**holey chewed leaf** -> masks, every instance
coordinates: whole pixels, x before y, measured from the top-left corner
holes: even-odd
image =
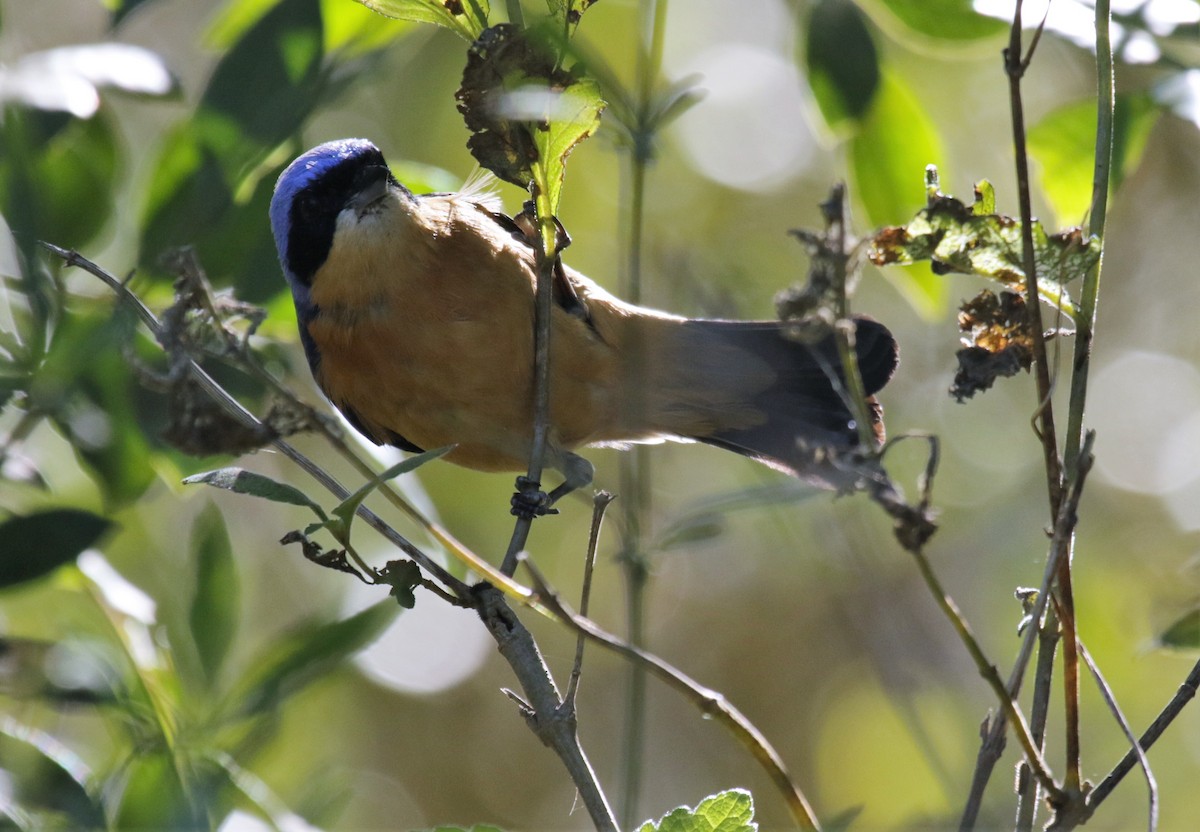
[[[549,44],[510,24],[501,24],[485,30],[472,45],[456,100],[471,135],[467,145],[478,162],[501,178],[526,189],[535,181],[545,189],[552,211],[556,211],[567,158],[573,148],[597,129],[605,103],[594,80],[559,65]]]
[[[970,206],[955,198],[941,193],[936,186],[936,173],[931,173],[928,204],[907,225],[884,228],[872,239],[867,255],[875,265],[909,264],[928,259],[939,273],[956,272],[985,276],[1013,288],[1024,287],[1021,221],[994,211],[994,194],[990,183],[982,182],[976,188],[976,202]],[[1065,286],[1094,267],[1100,256],[1101,242],[1075,226],[1050,235],[1036,219],[1031,226],[1040,294],[1043,300],[1073,316],[1074,310],[1067,296]]]

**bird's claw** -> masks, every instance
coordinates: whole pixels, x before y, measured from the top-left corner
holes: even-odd
[[[511,497],[511,513],[519,518],[530,519],[551,514],[559,514],[558,510],[551,507],[551,499],[541,488],[539,482],[524,476],[518,476],[516,482],[517,491]]]

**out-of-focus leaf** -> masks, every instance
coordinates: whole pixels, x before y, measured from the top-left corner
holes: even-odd
[[[194,807],[180,778],[181,770],[168,750],[137,753],[129,765],[112,829],[199,829],[210,828],[208,819],[199,805]]]
[[[117,43],[99,43],[56,48],[24,55],[10,66],[0,68],[0,104],[15,102],[39,109],[63,111],[82,119],[91,118],[100,107],[100,89],[112,89],[137,95],[162,96],[174,93],[178,87],[175,79],[158,54],[142,47]]]
[[[2,637],[0,641],[0,693],[12,699],[37,699],[54,705],[67,706],[90,705],[115,702],[121,689],[119,674],[101,647],[85,642],[57,642],[34,639]]]
[[[1167,628],[1159,637],[1159,642],[1162,646],[1179,649],[1200,649],[1200,609],[1194,609],[1180,618]]]
[[[1008,30],[1008,26],[1002,21],[984,16],[974,10],[972,0],[867,0],[865,7],[880,17],[887,16],[918,35],[943,41],[962,42],[1001,36]],[[885,25],[890,21],[882,18],[880,22]]]
[[[24,813],[38,816],[39,821],[34,828],[66,828],[84,830],[108,829],[103,806],[93,797],[92,774],[81,760],[52,737],[6,717],[0,725],[0,772],[4,776],[6,788],[4,803],[18,808]]]
[[[548,44],[532,39],[515,25],[502,24],[486,30],[472,45],[457,98],[471,136],[467,145],[479,163],[503,179],[526,189],[534,182],[544,189],[553,214],[557,212],[566,160],[572,149],[596,130],[605,104],[594,80],[559,67]]]
[[[806,31],[805,63],[810,86],[826,123],[835,130],[847,126],[847,122],[863,118],[870,106],[880,83],[880,67],[875,43],[864,16],[856,4],[847,0],[820,0],[812,9]]]
[[[75,509],[53,509],[34,514],[12,517],[0,524],[0,588],[7,588],[47,575],[59,567],[74,560],[83,551],[96,543],[113,525],[109,520],[86,511]]]
[[[235,45],[243,35],[273,8],[279,4],[282,0],[227,0],[213,17],[203,37],[204,44],[217,50],[225,50]]]
[[[940,193],[934,185],[928,197],[928,205],[906,226],[883,228],[872,241],[867,255],[876,265],[905,264],[928,260],[941,272],[953,271],[987,277],[1010,287],[1022,287],[1024,278],[1020,221],[1008,216],[992,213],[982,213],[954,198]],[[1074,310],[1066,296],[1064,285],[1088,272],[1098,261],[1101,249],[1099,241],[1074,227],[1050,236],[1036,220],[1032,232],[1040,290],[1045,300],[1073,316]],[[985,184],[980,191],[984,195],[991,188]]]
[[[240,587],[231,545],[223,517],[214,505],[210,504],[198,515],[192,530],[192,551],[196,566],[195,590],[189,613],[189,625],[207,682],[212,687],[217,683],[224,661],[237,629],[239,617]]]
[[[435,24],[450,29],[469,41],[473,41],[487,28],[490,11],[489,0],[356,0],[363,5],[385,16],[402,20]]]
[[[1028,136],[1030,152],[1039,163],[1039,178],[1042,189],[1060,221],[1080,222],[1090,207],[1093,184],[1097,103],[1092,99],[1061,108],[1049,114],[1030,130]],[[1117,97],[1114,115],[1114,145],[1110,184],[1111,190],[1116,191],[1123,178],[1137,168],[1150,133],[1161,112],[1145,94],[1122,94]]]
[[[215,68],[195,116],[169,136],[153,176],[142,223],[141,255],[143,268],[154,272],[159,256],[169,248],[192,244],[215,284],[236,276],[239,297],[253,303],[275,295],[280,285],[274,245],[261,226],[271,198],[274,170],[288,160],[270,155],[295,135],[305,120],[335,88],[324,62],[324,33],[318,0],[281,0],[245,30]]]
[[[106,3],[113,12],[112,29],[125,20],[124,19],[139,7],[150,0],[106,0]]]
[[[344,56],[355,56],[381,48],[414,30],[415,25],[409,22],[397,20],[385,20],[362,5],[341,0],[321,0],[321,10],[324,23],[325,41],[325,53],[339,52]]]
[[[245,33],[217,65],[201,101],[201,108],[224,115],[237,126],[238,132],[268,148],[274,147],[293,134],[316,103],[322,74],[323,46],[323,27],[319,6],[312,0],[283,0]]]
[[[260,474],[237,467],[228,467],[187,477],[183,480],[183,484],[205,484],[231,491],[261,497],[272,501],[310,508],[323,520],[326,516],[322,508],[298,489]]]
[[[285,698],[316,679],[320,678],[378,638],[399,613],[401,607],[389,599],[378,603],[344,620],[298,628],[270,648],[268,653],[252,664],[253,670],[239,687],[234,699],[236,711],[242,715],[250,715],[274,708]]]
[[[707,797],[694,809],[684,806],[677,808],[665,815],[656,823],[648,821],[639,828],[638,832],[757,832],[758,824],[754,822],[754,809],[752,795],[744,789],[733,789]]]
[[[86,121],[77,120],[58,113],[8,108],[0,126],[0,209],[13,232],[20,238],[51,240],[66,247],[79,248],[91,240],[103,227],[109,215],[113,185],[120,168],[114,132],[109,119],[101,115]]]
[[[597,0],[546,0],[549,11],[551,15],[559,25],[568,25],[572,34],[579,24],[583,15]]]
[[[110,316],[66,316],[56,328],[49,353],[36,375],[29,395],[36,409],[48,413],[103,489],[106,499],[119,506],[140,496],[154,479],[150,450],[137,419],[134,403],[132,369],[121,353],[133,332],[131,312],[121,307]]]
[[[850,141],[851,168],[855,186],[853,190],[865,208],[870,224],[878,226],[912,214],[922,203],[924,195],[913,173],[944,157],[941,138],[922,105],[897,78],[885,73],[869,110],[859,124],[859,130]],[[887,277],[895,282],[915,309],[928,317],[935,317],[945,312],[949,296],[946,284],[923,265],[900,273],[889,272]]]

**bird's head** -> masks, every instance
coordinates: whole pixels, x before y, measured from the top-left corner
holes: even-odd
[[[392,175],[380,150],[370,141],[363,139],[342,139],[317,146],[297,158],[281,174],[276,185],[270,208],[270,221],[283,271],[294,290],[308,289],[316,273],[328,256],[339,228],[357,223],[367,215],[378,209],[392,190],[410,196]]]

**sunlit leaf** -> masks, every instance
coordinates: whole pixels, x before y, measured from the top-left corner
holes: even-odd
[[[956,199],[935,191],[929,197],[929,203],[905,226],[884,228],[872,240],[867,256],[877,265],[900,264],[929,261],[941,272],[951,271],[984,276],[1010,287],[1022,287],[1025,279],[1020,221],[1006,215],[980,213]],[[1032,232],[1035,260],[1043,299],[1059,307],[1068,314],[1075,314],[1063,287],[1083,275],[1097,263],[1101,250],[1100,242],[1074,227],[1050,236],[1039,222],[1033,221]]]
[[[360,4],[343,0],[321,0],[321,9],[325,35],[325,53],[339,52],[343,58],[362,54],[384,47],[415,29],[415,24],[405,21],[384,18]]]
[[[865,7],[880,16],[886,15],[917,35],[942,41],[965,42],[1002,36],[1009,28],[1004,22],[984,16],[974,10],[973,0],[866,0]],[[881,20],[885,25],[889,20]]]
[[[356,0],[363,5],[385,16],[403,20],[435,24],[450,29],[471,42],[480,35],[487,26],[490,11],[489,0]]]
[[[1180,618],[1168,627],[1159,637],[1159,643],[1166,647],[1181,649],[1200,649],[1200,609],[1194,609]]]
[[[879,60],[873,37],[858,6],[849,0],[820,0],[812,9],[806,29],[805,65],[811,90],[827,124],[834,129],[844,127],[846,122],[860,119],[867,113],[880,82]]]
[[[1031,155],[1038,163],[1039,181],[1059,220],[1069,222],[1081,222],[1090,208],[1095,167],[1094,160],[1097,109],[1094,98],[1061,108],[1049,114],[1029,130],[1028,138]],[[1135,169],[1140,161],[1150,132],[1161,112],[1145,94],[1125,94],[1118,96],[1114,116],[1114,145],[1110,184],[1114,192],[1125,177]]]
[[[235,709],[239,714],[248,715],[276,707],[283,699],[311,682],[324,676],[336,665],[344,662],[378,638],[400,612],[400,606],[388,598],[344,620],[307,626],[296,629],[270,647],[267,652],[252,664],[253,670],[237,689]]]
[[[207,682],[213,686],[217,680],[237,629],[239,617],[240,586],[231,544],[222,514],[210,503],[197,517],[192,530],[192,552],[196,567],[195,589],[189,612],[189,625]]]
[[[713,795],[705,799],[693,809],[683,806],[675,809],[665,815],[656,823],[648,821],[639,828],[638,832],[756,832],[758,824],[754,822],[754,809],[752,795],[743,789],[735,789]]]
[[[34,514],[11,517],[0,524],[0,588],[6,588],[39,578],[72,561],[84,550],[94,545],[113,525],[111,521],[89,512],[77,509],[53,509]]]
[[[4,803],[30,815],[38,815],[45,825],[39,823],[33,828],[108,829],[104,808],[94,796],[96,785],[85,763],[53,737],[17,722],[7,717],[0,726],[0,774],[5,780]]]
[[[183,480],[183,484],[204,484],[238,493],[251,495],[277,502],[310,508],[319,516],[324,519],[325,515],[323,509],[298,489],[288,484],[279,482],[261,474],[236,467],[228,467],[190,476]]]
[[[596,130],[605,104],[594,80],[559,67],[547,43],[531,39],[514,25],[502,24],[486,30],[471,47],[461,87],[455,95],[467,126],[472,133],[467,145],[479,163],[503,179],[526,189],[535,181],[549,200],[551,213],[556,213],[567,159],[572,149]]]

